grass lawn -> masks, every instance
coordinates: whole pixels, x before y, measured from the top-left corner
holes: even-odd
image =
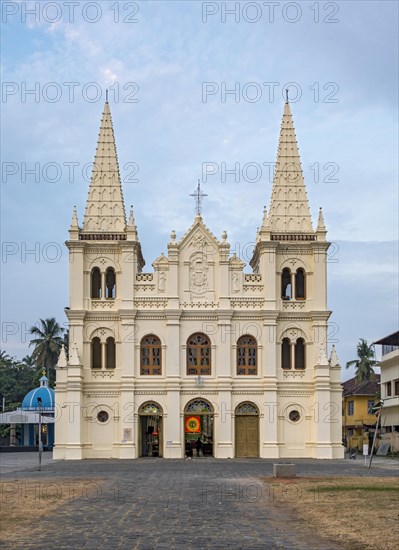
[[[399,481],[397,477],[349,477],[347,478],[300,478],[288,479],[268,478],[263,480],[269,487],[269,495],[272,490],[276,502],[284,505],[295,511],[306,524],[314,526],[320,534],[327,538],[338,542],[351,549],[373,549],[380,548],[396,550],[399,546]]]

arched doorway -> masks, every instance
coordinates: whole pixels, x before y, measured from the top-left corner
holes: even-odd
[[[140,427],[139,432],[139,441],[140,457],[163,457],[162,419],[163,412],[160,405],[154,402],[147,402],[140,407],[139,412]]]
[[[214,411],[212,405],[207,401],[198,398],[191,401],[185,406],[184,423],[185,445],[185,455],[189,457],[195,456],[200,457],[213,456],[214,451],[213,446],[213,429]]]
[[[253,403],[247,402],[243,402],[236,407],[235,414],[235,456],[238,458],[252,458],[259,457],[259,412],[257,407]]]

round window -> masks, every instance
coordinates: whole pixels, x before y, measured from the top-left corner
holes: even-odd
[[[104,411],[100,411],[97,415],[97,420],[102,423],[108,422],[109,416],[108,412]]]
[[[290,421],[295,422],[299,421],[300,417],[300,415],[299,411],[295,410],[291,410],[293,411],[290,411],[289,416]]]

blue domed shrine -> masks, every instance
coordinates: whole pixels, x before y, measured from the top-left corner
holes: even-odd
[[[24,398],[22,402],[22,411],[39,411],[41,407],[41,411],[54,413],[54,390],[49,387],[49,380],[44,374],[40,379],[40,386],[28,392]],[[41,398],[41,406],[39,400]]]
[[[9,447],[15,447],[15,450],[26,450],[37,447],[39,443],[39,422],[41,425],[41,438],[44,449],[52,449],[54,442],[54,413],[55,407],[54,390],[49,387],[49,381],[44,372],[38,387],[30,390],[23,399],[21,407],[17,410],[0,414],[0,423],[5,424],[10,424],[10,434]],[[1,450],[5,450],[4,446]]]

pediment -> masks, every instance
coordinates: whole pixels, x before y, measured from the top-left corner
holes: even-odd
[[[242,270],[246,265],[246,263],[239,258],[235,253],[229,260],[229,263],[232,268],[238,269]]]
[[[203,222],[201,216],[196,216],[195,220],[193,224],[178,242],[177,244],[180,250],[188,248],[191,252],[202,251],[206,250],[209,253],[217,251],[220,243],[216,237]]]
[[[162,253],[152,264],[155,270],[156,268],[161,269],[166,267],[169,265],[169,261],[167,257]]]

